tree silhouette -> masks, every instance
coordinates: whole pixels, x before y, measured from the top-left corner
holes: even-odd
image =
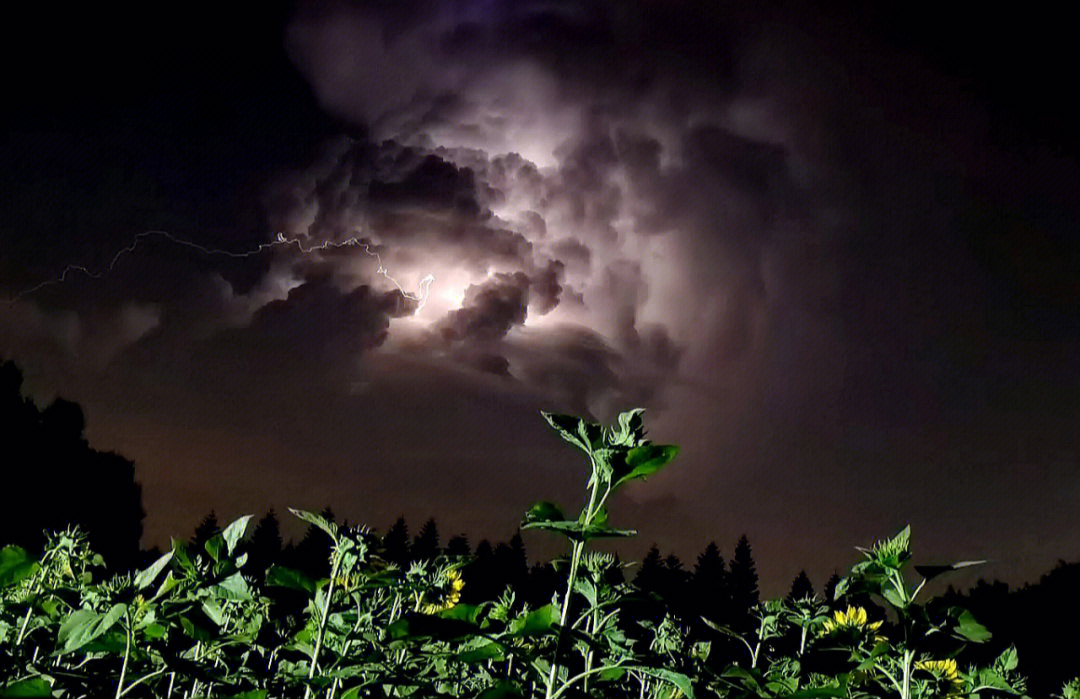
[[[464,576],[466,584],[462,594],[462,599],[467,603],[474,604],[492,599],[500,593],[503,589],[498,580],[494,552],[488,539],[483,539],[478,544],[472,561],[465,567]]]
[[[730,604],[728,597],[725,563],[715,542],[711,541],[698,557],[690,581],[690,597],[693,601],[693,605],[700,615],[718,623],[726,623]]]
[[[282,551],[282,538],[280,532],[279,522],[273,509],[270,509],[258,522],[248,546],[249,560],[244,569],[247,573],[253,574],[259,581],[263,578],[268,567],[273,564],[280,558]]]
[[[494,552],[494,563],[499,574],[500,590],[508,584],[516,591],[523,593],[528,580],[528,560],[520,532],[516,532],[509,543],[499,543]]]
[[[802,570],[794,579],[790,590],[786,598],[789,602],[799,600],[805,597],[813,597],[815,593],[811,582],[805,570]]]
[[[328,534],[311,523],[300,542],[292,549],[289,567],[297,568],[315,578],[322,578],[329,575],[330,569],[331,540]],[[319,514],[329,522],[335,522],[335,516],[331,508],[327,507]]]
[[[834,599],[835,590],[841,579],[841,576],[835,571],[826,583],[823,592],[825,601],[830,609],[834,609],[836,606]]]
[[[22,395],[23,372],[12,362],[0,362],[0,447],[5,455],[4,491],[16,494],[0,511],[0,545],[15,544],[39,553],[44,543],[44,530],[61,530],[77,524],[87,535],[91,548],[102,554],[111,572],[127,571],[141,560],[139,546],[145,514],[141,501],[141,486],[134,480],[134,463],[116,454],[92,450],[84,437],[85,417],[79,404],[58,397],[42,411],[29,398]]]
[[[439,536],[436,523],[433,518],[429,518],[422,526],[416,537],[414,539],[409,553],[409,557],[411,561],[429,560],[433,560],[440,552]]]
[[[383,543],[385,550],[385,556],[387,561],[395,563],[400,567],[407,567],[409,560],[409,542],[407,525],[403,516],[399,517],[383,538]]]
[[[736,630],[748,630],[753,620],[750,611],[759,601],[758,577],[749,542],[747,537],[744,533],[740,538],[735,548],[733,557],[730,564],[728,578],[730,582],[729,588],[732,602],[732,623]]]
[[[465,534],[460,534],[450,538],[448,542],[445,551],[446,555],[453,557],[463,557],[467,558],[471,556],[471,550],[468,538]]]
[[[190,541],[190,550],[198,554],[203,552],[205,543],[216,534],[221,531],[215,511],[212,509],[197,526]]]
[[[683,564],[676,554],[672,553],[666,557],[662,571],[661,595],[671,610],[676,614],[685,618],[692,616],[688,597],[686,593],[691,576],[689,572],[683,569]]]
[[[642,562],[633,582],[636,586],[645,591],[659,593],[662,586],[663,573],[663,562],[657,544],[653,543]]]

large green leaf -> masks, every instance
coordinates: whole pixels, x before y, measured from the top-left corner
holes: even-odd
[[[505,656],[505,648],[500,644],[496,642],[488,642],[476,648],[460,652],[454,656],[457,661],[468,663],[474,663],[483,662],[489,660],[502,660]]]
[[[679,454],[681,448],[677,445],[657,445],[649,444],[630,449],[626,454],[623,463],[619,464],[615,473],[613,488],[617,488],[623,483],[634,480],[643,479],[661,470]]]
[[[507,635],[518,637],[537,635],[550,632],[557,624],[559,620],[559,611],[555,604],[548,604],[512,620],[507,627]]]
[[[127,610],[127,604],[115,604],[104,615],[88,609],[81,609],[73,613],[60,627],[57,638],[57,642],[61,647],[55,654],[63,654],[75,651],[89,643],[109,630],[123,615]]]
[[[239,572],[236,572],[210,588],[210,593],[219,599],[234,600],[251,600],[252,596],[250,588]]]
[[[448,609],[442,610],[437,613],[437,616],[446,619],[455,619],[468,622],[474,624],[478,624],[483,610],[483,605],[458,604]]]
[[[214,562],[219,562],[223,551],[226,547],[224,538],[220,532],[210,537],[204,544],[204,548]]]
[[[956,633],[968,640],[975,643],[982,643],[992,637],[991,632],[982,625],[977,622],[971,612],[965,609],[953,608],[959,612],[957,619]]]
[[[21,547],[10,545],[0,549],[0,589],[15,585],[34,574],[40,569],[40,565]]]
[[[516,699],[524,696],[521,689],[515,684],[501,679],[495,686],[486,689],[476,695],[476,699]]]
[[[248,524],[252,518],[252,515],[246,515],[237,519],[228,525],[221,534],[226,545],[228,554],[232,556],[238,543],[245,534]]]
[[[338,529],[337,525],[318,514],[302,510],[292,508],[288,508],[292,514],[301,519],[312,524],[326,533],[336,542],[338,537]]]
[[[548,501],[538,501],[531,506],[524,516],[523,523],[527,523],[553,521],[560,521],[567,520],[561,509],[553,503]]]
[[[523,522],[520,527],[522,530],[531,529],[536,529],[555,532],[579,541],[582,537],[582,532],[584,528],[579,522],[575,521],[564,520],[562,521],[543,521]]]
[[[196,567],[188,551],[187,543],[181,540],[173,538],[172,541],[172,550],[174,554],[174,560],[180,567],[180,569],[189,575],[195,574],[197,571]]]
[[[316,588],[316,583],[303,572],[277,565],[273,565],[267,572],[265,580],[265,584],[269,586],[279,586],[310,593],[314,592]]]
[[[989,561],[986,560],[979,560],[975,561],[963,561],[947,565],[931,566],[924,566],[918,565],[914,566],[915,571],[928,580],[950,571],[966,567],[983,564]]]
[[[170,551],[160,557],[153,563],[145,569],[137,573],[134,579],[134,585],[137,590],[142,590],[150,586],[161,572],[173,558],[175,551]]]
[[[629,668],[641,673],[662,679],[674,685],[689,699],[694,699],[694,694],[692,684],[689,678],[684,674],[663,668],[658,668],[646,666],[628,666]]]
[[[0,689],[0,698],[21,698],[25,699],[36,698],[49,698],[53,697],[52,688],[48,681],[41,677],[35,677],[15,682]]]
[[[635,536],[637,534],[636,530],[615,529],[594,525],[586,527],[577,521],[542,521],[536,522],[523,523],[520,529],[537,529],[555,532],[576,541],[584,541],[601,538],[619,538]]]

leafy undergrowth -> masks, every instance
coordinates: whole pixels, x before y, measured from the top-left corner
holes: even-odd
[[[94,573],[103,563],[76,528],[51,535],[39,560],[14,545],[0,551],[0,697],[292,697],[340,699],[363,697],[652,697],[841,697],[1026,696],[1015,650],[1010,647],[987,668],[962,663],[965,646],[985,642],[991,634],[962,608],[918,604],[915,599],[929,578],[979,562],[913,567],[923,580],[912,587],[904,575],[911,558],[909,528],[863,551],[864,557],[836,587],[833,607],[816,597],[757,604],[747,625],[700,617],[691,625],[664,608],[657,596],[620,581],[612,555],[586,551],[591,540],[635,535],[609,524],[607,502],[620,486],[658,472],[678,455],[678,446],[653,444],[645,438],[640,409],[621,414],[616,427],[606,428],[571,416],[543,413],[558,434],[584,452],[590,465],[586,503],[576,518],[568,518],[557,504],[541,501],[529,508],[520,527],[548,531],[568,539],[569,553],[557,562],[562,588],[546,605],[530,608],[509,586],[498,598],[473,605],[461,603],[466,558],[441,556],[402,568],[385,561],[382,539],[366,527],[342,527],[317,514],[293,509],[292,513],[328,534],[330,574],[321,580],[278,565],[259,572],[245,569],[244,538],[251,516],[239,518],[195,551],[176,539],[170,552],[139,572],[96,582]],[[873,622],[860,600],[879,598],[890,614]],[[1080,699],[1079,677],[1062,689],[1062,699]]]

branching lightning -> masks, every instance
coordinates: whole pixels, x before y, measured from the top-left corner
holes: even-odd
[[[417,295],[413,295],[404,290],[398,281],[389,275],[378,253],[371,251],[369,244],[355,237],[339,242],[329,241],[305,248],[302,241],[298,238],[289,239],[279,232],[273,241],[261,244],[252,250],[237,252],[206,247],[190,241],[178,238],[165,231],[147,231],[136,235],[131,244],[118,251],[105,270],[95,273],[81,265],[67,265],[58,277],[47,280],[21,292],[6,301],[9,305],[46,287],[63,283],[71,272],[80,272],[93,279],[100,279],[109,274],[124,255],[133,253],[142,240],[152,236],[163,237],[175,244],[195,249],[207,255],[221,255],[233,258],[243,258],[258,255],[268,248],[285,245],[295,245],[300,252],[306,254],[331,248],[354,247],[362,246],[367,255],[375,257],[377,265],[376,273],[382,275],[392,283],[405,298],[419,302],[417,311],[421,310],[427,302],[430,286],[435,277],[429,273],[419,283],[420,290]]]

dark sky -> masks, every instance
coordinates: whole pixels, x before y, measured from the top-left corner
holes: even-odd
[[[854,550],[911,523],[916,563],[988,557],[993,563],[953,580],[968,585],[980,576],[1019,584],[1080,555],[1080,266],[1077,117],[1070,92],[1077,79],[1071,28],[1057,18],[865,8],[863,3],[698,3],[675,0],[408,0],[392,2],[263,3],[255,15],[177,2],[125,11],[39,5],[11,13],[3,27],[5,121],[0,200],[0,354],[19,363],[38,402],[60,395],[84,405],[91,445],[134,459],[147,511],[145,545],[187,533],[209,508],[224,518],[289,506],[323,508],[383,531],[401,513],[415,526],[434,514],[442,532],[505,540],[534,499],[580,504],[584,464],[540,419],[541,408],[610,420],[621,410],[642,406],[652,439],[684,447],[667,473],[628,488],[612,508],[613,523],[643,532],[618,550],[639,558],[653,541],[691,564],[710,539],[728,556],[741,533],[750,536],[766,596],[780,595],[803,567],[817,586],[861,558]],[[55,285],[68,264],[110,273],[94,280],[74,269]],[[543,535],[528,535],[533,554],[553,552]]]

